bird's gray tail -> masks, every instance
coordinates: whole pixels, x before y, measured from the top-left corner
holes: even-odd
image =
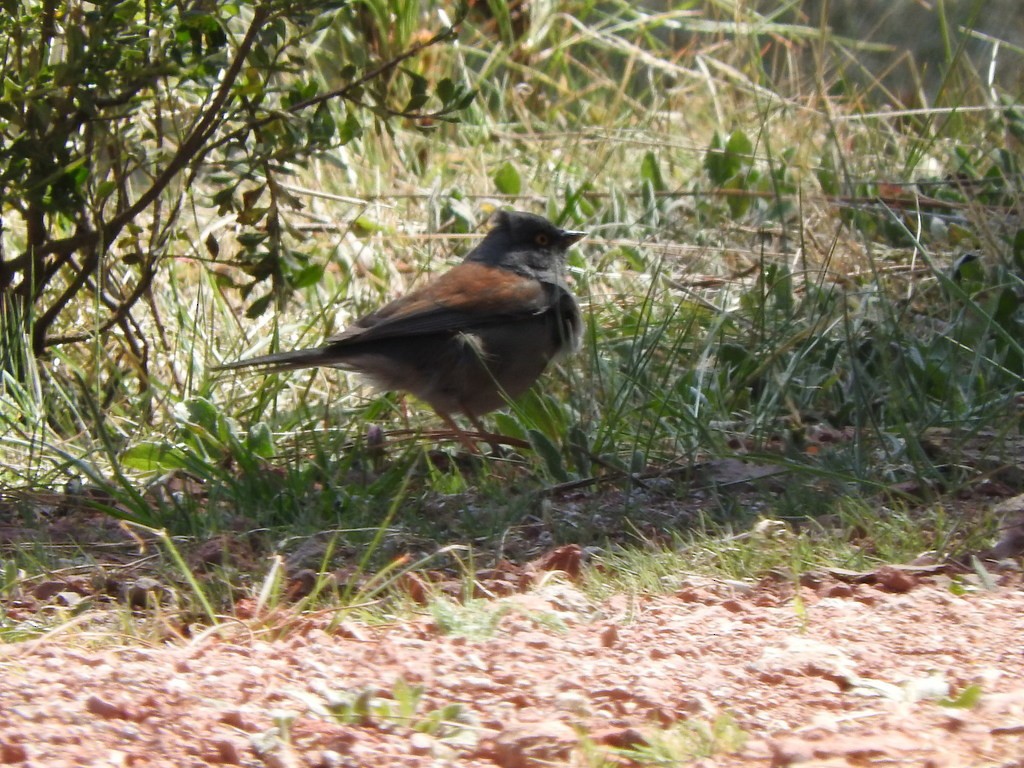
[[[325,348],[312,348],[302,350],[282,352],[240,360],[211,367],[212,372],[251,367],[260,369],[264,372],[274,372],[292,370],[330,364],[337,363],[337,354],[329,355]]]

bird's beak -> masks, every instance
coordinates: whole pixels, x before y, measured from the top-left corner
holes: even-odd
[[[561,230],[560,237],[565,243],[567,247],[577,242],[587,235],[587,233],[583,231]]]

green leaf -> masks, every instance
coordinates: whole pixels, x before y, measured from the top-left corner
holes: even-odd
[[[816,173],[819,184],[823,192],[827,195],[836,196],[840,194],[841,188],[839,177],[836,171],[834,160],[831,152],[827,152],[822,158],[820,165]]]
[[[190,400],[186,405],[189,421],[192,423],[200,426],[212,434],[216,434],[219,415],[218,411],[215,405],[205,398],[197,397]]]
[[[716,131],[713,136],[708,150],[704,159],[704,167],[711,181],[717,185],[723,184],[732,175],[729,170],[729,160],[726,155],[720,134]]]
[[[406,720],[411,720],[415,715],[423,696],[425,689],[422,685],[410,685],[404,678],[398,677],[392,688],[392,694],[397,705],[398,716]]]
[[[749,138],[743,131],[736,130],[730,136],[726,146],[727,153],[735,158],[737,165],[751,162],[753,154],[753,145]]]
[[[446,107],[455,99],[458,94],[457,85],[449,78],[445,78],[436,84],[435,88],[437,96]]]
[[[592,461],[589,437],[579,425],[574,424],[569,428],[566,440],[568,453],[575,468],[580,476],[586,476],[592,472]]]
[[[968,709],[972,709],[980,703],[982,692],[982,687],[978,684],[972,684],[963,689],[956,697],[942,699],[938,703],[942,706],[951,708]]]
[[[648,151],[644,156],[642,161],[640,174],[642,179],[650,183],[654,190],[659,191],[665,191],[665,186],[658,162],[656,156],[652,151]]]
[[[165,473],[172,470],[188,468],[188,461],[184,452],[168,443],[142,443],[131,447],[122,454],[120,463],[124,467],[146,472]]]
[[[533,449],[544,462],[549,473],[556,481],[563,482],[569,479],[563,463],[559,448],[543,432],[531,428],[528,432],[528,438]]]
[[[963,582],[957,581],[951,581],[948,586],[948,589],[950,593],[956,596],[963,596],[968,594],[968,589],[964,586]]]
[[[245,314],[247,318],[252,319],[258,318],[264,314],[268,308],[272,300],[272,295],[268,294],[253,301],[247,309]]]
[[[726,182],[721,185],[723,189],[732,192],[726,196],[726,202],[733,219],[739,219],[749,211],[752,203],[752,198],[745,188],[744,180],[740,177],[733,175]]]
[[[313,115],[308,122],[308,126],[310,141],[321,144],[326,144],[332,139],[336,132],[337,128],[335,121],[326,102],[322,102],[317,107]]]
[[[501,193],[511,195],[517,195],[521,193],[522,184],[520,175],[516,168],[510,162],[506,162],[494,175],[494,181],[497,188]]]
[[[305,267],[296,272],[291,279],[292,288],[298,289],[310,287],[318,284],[322,279],[324,272],[324,265],[320,264],[313,264]]]
[[[265,422],[259,422],[252,426],[246,438],[246,446],[251,453],[265,459],[273,457],[276,453],[276,449],[274,444],[272,431]]]
[[[429,97],[427,93],[415,93],[410,98],[403,110],[403,112],[408,113],[416,112],[428,101]]]
[[[738,130],[732,133],[724,144],[720,135],[716,132],[713,138],[704,162],[705,169],[713,182],[719,185],[724,185],[739,174],[744,167],[748,167],[752,161],[753,145],[748,137],[742,132]]]
[[[96,188],[95,194],[98,199],[103,199],[107,197],[116,190],[116,183],[111,180],[106,180],[99,183]]]
[[[992,313],[993,320],[1005,329],[1013,325],[1014,317],[1021,305],[1021,300],[1012,287],[1004,287],[998,292],[995,307]]]
[[[268,238],[268,234],[259,232],[245,232],[236,236],[237,242],[244,248],[251,249],[263,242]]]
[[[251,226],[257,224],[266,216],[270,209],[266,206],[254,207],[247,210],[240,211],[236,217],[237,222],[244,226]]]
[[[500,434],[524,440],[528,439],[526,433],[522,425],[519,421],[508,414],[503,412],[497,412],[492,417],[496,431]]]
[[[777,308],[784,313],[788,313],[792,311],[794,303],[793,288],[793,276],[787,265],[769,265],[766,269],[765,279]]]
[[[420,75],[410,70],[402,68],[402,72],[411,80],[410,93],[410,98],[403,111],[406,112],[414,112],[420,109],[429,99],[427,80]]]
[[[345,145],[354,139],[361,137],[363,132],[362,126],[354,113],[348,112],[344,121],[338,130],[338,139],[341,145]]]

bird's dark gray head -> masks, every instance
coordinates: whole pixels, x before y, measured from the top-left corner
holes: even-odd
[[[585,232],[562,229],[540,216],[531,213],[499,210],[492,217],[492,228],[482,242],[467,255],[466,260],[498,266],[548,282],[559,282],[558,278],[564,268],[566,250],[584,236]]]

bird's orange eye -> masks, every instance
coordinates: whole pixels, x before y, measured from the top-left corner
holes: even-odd
[[[535,236],[535,243],[540,246],[544,247],[548,245],[550,241],[548,235],[543,233],[541,233]]]

